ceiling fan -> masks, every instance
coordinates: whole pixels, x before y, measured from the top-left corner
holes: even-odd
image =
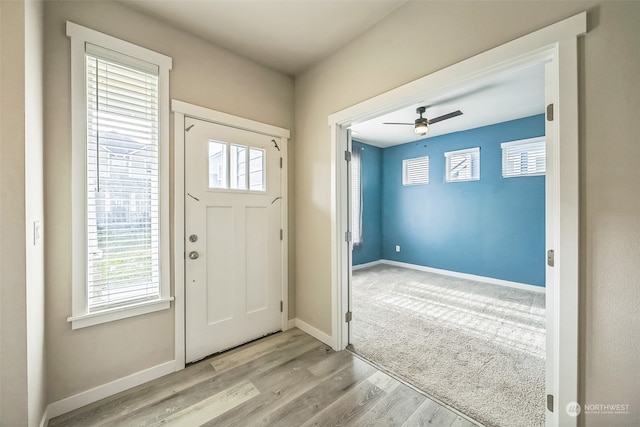
[[[414,125],[414,133],[423,135],[427,133],[429,125],[445,120],[464,114],[459,110],[431,119],[423,118],[423,114],[425,113],[427,106],[421,106],[416,109],[416,113],[420,115],[420,117],[416,119],[414,123],[406,123],[386,122],[382,124],[399,125]]]

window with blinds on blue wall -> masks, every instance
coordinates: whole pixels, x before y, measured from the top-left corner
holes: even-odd
[[[502,152],[502,174],[503,178],[526,176],[544,175],[546,172],[546,141],[544,137],[538,137],[529,139],[506,142],[501,144]]]
[[[403,160],[402,167],[403,165],[403,186],[427,184],[429,183],[429,156],[424,156],[422,157],[412,158]]]
[[[471,181],[480,180],[480,147],[474,147],[467,149],[446,152],[444,153],[446,161],[446,172],[445,181],[448,182]]]

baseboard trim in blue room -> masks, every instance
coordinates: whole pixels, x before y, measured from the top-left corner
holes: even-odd
[[[366,268],[381,264],[386,260],[377,260],[375,261],[369,262],[361,264],[353,265],[352,266],[352,271],[355,271]]]
[[[544,294],[546,293],[546,287],[528,284],[481,276],[440,269],[407,263],[390,260],[383,259],[363,264],[353,266],[351,270],[355,271],[381,264],[406,268],[459,278],[487,283],[502,286],[524,290]]]

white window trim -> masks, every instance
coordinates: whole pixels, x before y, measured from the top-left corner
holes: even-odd
[[[472,148],[450,151],[444,153],[445,159],[445,182],[449,183],[460,182],[479,181],[481,176],[480,165],[480,147],[472,147]],[[477,153],[478,157],[477,165],[478,169],[478,174],[477,178],[473,178],[473,170],[472,173],[472,177],[467,179],[451,179],[450,174],[450,159],[451,155],[458,154],[465,154],[467,153]]]
[[[507,149],[513,146],[518,146],[530,143],[539,142],[546,142],[546,136],[540,136],[542,137],[537,137],[519,140],[505,142],[501,143],[502,155],[502,176],[504,179],[513,178],[523,177],[538,176],[542,176],[546,175],[546,171],[539,173],[528,173],[504,176],[504,165],[506,161],[506,149]]]
[[[67,21],[66,32],[71,41],[71,94],[72,116],[72,280],[72,315],[67,318],[73,329],[81,328],[170,308],[170,304],[173,299],[170,294],[169,199],[169,72],[172,67],[172,58],[133,44]],[[160,299],[89,313],[88,309],[87,290],[86,172],[86,124],[85,47],[86,42],[99,46],[157,65],[159,69],[158,77],[160,198]]]

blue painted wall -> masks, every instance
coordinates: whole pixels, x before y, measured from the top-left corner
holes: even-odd
[[[382,248],[381,258],[453,271],[541,286],[545,285],[545,176],[506,178],[501,177],[501,142],[540,136],[544,136],[544,115],[538,115],[499,124],[431,138],[382,150],[381,212]],[[444,152],[480,146],[480,181],[445,183],[445,163]],[[402,160],[425,155],[430,156],[430,181],[428,185],[402,186]],[[364,208],[364,219],[369,215],[369,205]],[[395,245],[400,245],[402,252],[395,252]]]
[[[376,261],[382,258],[382,205],[381,201],[382,191],[382,149],[359,142],[353,141],[353,150],[361,150],[361,179],[363,202],[362,234],[363,233],[362,245],[355,247],[352,253],[352,264],[355,265]]]

